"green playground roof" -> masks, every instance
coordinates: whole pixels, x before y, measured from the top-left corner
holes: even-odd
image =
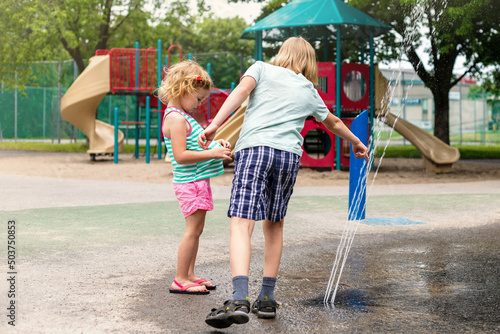
[[[279,9],[245,30],[240,37],[246,39],[254,39],[257,31],[263,31],[263,40],[273,41],[282,40],[291,36],[302,36],[310,41],[315,40],[334,39],[336,30],[340,25],[343,36],[352,38],[360,35],[369,36],[371,31],[375,37],[391,29],[391,28],[357,9],[348,5],[341,0],[294,0],[285,6]]]

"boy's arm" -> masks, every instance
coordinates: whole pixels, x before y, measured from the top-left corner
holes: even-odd
[[[239,106],[245,101],[256,86],[256,82],[254,78],[249,76],[244,76],[241,80],[237,87],[233,90],[224,103],[211,123],[200,135],[198,139],[198,143],[202,148],[207,149],[210,143],[213,139],[217,130],[224,120]]]
[[[354,135],[340,119],[331,113],[329,113],[326,119],[322,122],[329,131],[338,136],[352,143],[353,147],[353,151],[355,154],[356,158],[368,158],[368,150],[366,146]]]
[[[198,151],[191,151],[186,149],[186,137],[187,133],[186,128],[186,120],[181,115],[173,114],[168,119],[170,131],[170,135],[172,147],[172,151],[175,161],[180,164],[190,164],[212,159],[226,159],[230,158],[231,152],[230,148],[218,147],[210,150]]]

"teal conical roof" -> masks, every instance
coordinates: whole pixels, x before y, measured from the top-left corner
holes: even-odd
[[[333,37],[335,31],[338,27],[349,26],[347,30],[354,34],[360,34],[369,35],[370,29],[375,37],[391,28],[357,9],[352,7],[340,0],[294,0],[285,6],[274,12],[247,29],[242,34],[239,38],[251,39],[255,39],[255,32],[259,31],[263,31],[263,40],[282,40],[288,37],[300,35],[310,40],[319,40]]]

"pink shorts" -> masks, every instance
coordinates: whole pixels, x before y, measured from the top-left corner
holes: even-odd
[[[210,184],[210,179],[209,178],[187,183],[173,183],[174,190],[182,211],[185,217],[189,216],[198,210],[204,210],[209,211],[213,210],[213,199]]]

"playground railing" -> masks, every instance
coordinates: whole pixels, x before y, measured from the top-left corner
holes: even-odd
[[[156,56],[156,48],[140,49],[114,48],[110,50],[97,50],[96,55],[110,55],[110,89],[113,94],[120,91],[125,92],[137,91],[152,93],[156,88],[157,81]]]
[[[206,127],[211,121],[215,116],[227,98],[229,93],[223,90],[216,88],[212,88],[209,96],[205,102],[201,105],[197,111],[192,114],[192,116],[202,127]]]

